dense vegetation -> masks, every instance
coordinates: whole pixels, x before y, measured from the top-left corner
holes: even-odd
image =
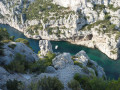
[[[81,88],[80,83],[76,80],[72,79],[74,80],[72,80],[69,82],[68,83],[68,87],[72,89],[73,90],[81,90]]]
[[[8,33],[6,29],[4,28],[5,29],[1,28],[0,29],[0,55],[4,55],[3,49],[2,45],[3,47],[3,41],[10,40],[9,34]]]
[[[101,78],[93,77],[92,78],[85,76],[81,76],[80,74],[76,73],[74,77],[74,79],[78,81],[79,82],[78,87],[79,85],[80,84],[83,89],[86,90],[119,90],[120,88],[120,78],[117,80],[105,80]]]
[[[87,76],[81,76],[81,75],[77,73],[74,75],[74,79],[69,82],[68,83],[68,87],[72,89],[73,90],[82,90],[80,89],[89,90],[119,90],[120,88],[120,78],[117,80],[105,80],[101,78],[93,77],[92,78]],[[6,85],[8,89],[9,90],[24,90],[24,88],[28,88],[28,90],[62,90],[64,87],[62,83],[60,82],[58,78],[54,77],[44,77],[38,81],[30,82],[32,83],[27,86],[23,86],[25,85],[21,82],[16,80],[11,81],[13,80],[11,80],[7,81]]]
[[[0,32],[1,40],[9,40],[10,38],[8,33],[6,29],[4,28],[0,28]]]
[[[10,90],[23,90],[23,83],[20,81],[15,80],[11,81],[13,80],[8,80],[6,84],[7,89]]]
[[[6,84],[7,89],[10,90],[27,90],[25,89],[30,90],[63,90],[64,86],[63,85],[58,78],[54,77],[46,77],[46,76],[40,79],[40,80],[35,82],[31,82],[29,85],[25,86],[24,85],[21,81],[13,80],[8,80]]]
[[[62,83],[57,79],[59,78],[53,77],[45,77],[43,78],[37,82],[35,83],[31,83],[30,87],[29,85],[30,89],[31,90],[62,90],[64,87]]]
[[[0,35],[0,55],[1,55],[5,54],[3,52],[3,47],[2,49],[3,43],[1,42],[2,38]]]
[[[46,67],[52,65],[52,60],[55,56],[56,55],[50,52],[49,51],[45,58],[39,60],[34,62],[30,62],[26,60],[26,57],[18,53],[18,55],[17,53],[13,61],[9,64],[4,66],[9,72],[14,73],[14,72],[21,73],[28,73],[26,72],[35,73],[41,73],[45,71]]]
[[[28,47],[29,45],[29,44],[28,40],[21,38],[19,38],[14,41],[19,42],[26,44]]]

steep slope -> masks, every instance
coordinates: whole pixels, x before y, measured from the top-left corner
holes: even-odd
[[[41,0],[30,0],[26,1],[22,0],[13,1],[7,0],[4,0],[0,1],[0,10],[1,8],[0,15],[0,23],[7,24],[23,32],[27,37],[35,39],[39,39],[58,40],[62,40],[69,41],[76,44],[83,45],[93,48],[97,48],[104,53],[109,57],[113,59],[117,59],[119,56],[119,40],[120,32],[119,34],[120,26],[120,9],[119,4],[120,4],[118,0],[52,0],[54,1],[50,0],[45,1]]]
[[[71,56],[70,53],[68,53],[56,54],[55,58],[52,59],[51,62],[53,64],[47,67],[46,68],[45,72],[41,73],[35,73],[34,70],[31,74],[28,70],[25,74],[14,72],[11,73],[9,69],[9,72],[5,70],[6,69],[2,68],[6,66],[0,67],[0,88],[1,88],[5,89],[6,85],[5,85],[8,80],[15,80],[13,79],[20,81],[25,84],[25,89],[30,90],[29,87],[31,83],[34,83],[40,80],[46,76],[47,77],[56,77],[61,81],[64,86],[64,90],[69,90],[68,86],[68,82],[69,82],[73,79],[75,74],[77,73],[78,75],[78,73],[82,76],[86,76],[90,78],[94,77],[106,79],[106,76],[104,71],[102,67],[98,66],[98,64],[91,60],[90,59],[84,51],[82,51],[78,52],[75,56]],[[30,60],[30,57],[25,59],[28,61]],[[18,48],[19,52],[20,51],[18,46],[17,45],[16,49]],[[6,57],[7,56],[3,56],[3,58],[6,58]],[[18,61],[21,58],[17,58]],[[42,58],[40,59],[42,59],[46,58],[44,57]],[[41,64],[44,66],[44,63]],[[6,59],[6,63],[8,60]],[[38,67],[42,69],[44,68]],[[43,42],[45,42],[44,39]],[[45,46],[47,45],[45,44],[44,44]],[[20,45],[19,43],[18,45]],[[18,68],[17,66],[16,68]],[[37,72],[39,72],[38,70]],[[22,47],[21,48],[22,50]],[[37,59],[37,56],[36,57]],[[17,65],[17,62],[16,63]],[[34,63],[33,64],[34,66]],[[21,68],[22,70],[22,67]],[[34,68],[35,70],[35,67]]]

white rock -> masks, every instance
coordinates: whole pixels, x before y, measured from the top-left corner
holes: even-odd
[[[52,52],[53,52],[51,43],[49,42],[51,41],[45,40],[40,40],[39,43],[40,51],[41,53],[39,54],[45,56],[49,51]]]
[[[71,55],[68,53],[64,53],[62,54],[61,54],[57,56],[52,60],[53,66],[57,69],[62,69],[66,67],[68,65],[73,65],[74,64],[72,58],[71,60]]]
[[[75,60],[81,63],[85,66],[87,65],[89,58],[86,53],[86,52],[82,50],[83,51],[78,52],[75,56],[77,57]]]

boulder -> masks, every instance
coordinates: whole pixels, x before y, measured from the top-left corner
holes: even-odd
[[[70,53],[65,53],[61,54],[57,56],[52,60],[53,66],[57,69],[62,69],[68,66],[69,65],[74,65],[73,60],[72,61]]]
[[[55,73],[56,71],[54,67],[50,66],[49,65],[46,69],[46,73]]]
[[[0,57],[0,64],[6,64],[4,65],[8,64],[13,60],[14,60],[15,55],[19,53],[20,54],[26,57],[26,60],[30,62],[35,62],[33,61],[39,60],[39,59],[36,53],[34,52],[33,51],[33,50],[29,48],[29,47],[22,43],[18,42],[8,42],[10,43],[6,43],[4,46],[4,56]]]
[[[75,56],[76,57],[75,60],[81,63],[85,66],[87,65],[89,58],[85,51],[81,50],[83,51],[78,52]]]

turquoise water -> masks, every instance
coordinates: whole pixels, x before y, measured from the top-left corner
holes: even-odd
[[[84,50],[88,55],[90,58],[91,59],[95,61],[101,66],[103,67],[106,74],[108,78],[113,79],[117,79],[120,75],[120,60],[114,61],[113,60],[109,58],[104,54],[98,50],[97,49],[93,49],[82,46],[71,44],[67,42],[62,41],[60,42],[51,41],[53,47],[53,51],[56,52],[62,52],[60,53],[65,52],[69,52],[73,55],[80,51],[80,50]],[[0,27],[6,28],[7,29],[9,34],[11,35],[9,36],[15,36],[15,39],[19,38],[23,38],[28,40],[30,43],[30,45],[36,53],[40,50],[39,47],[39,41],[37,40],[29,39],[25,37],[22,33],[17,30],[13,28],[8,25],[4,25],[0,24]],[[58,45],[58,49],[56,50],[55,51],[55,46]]]

